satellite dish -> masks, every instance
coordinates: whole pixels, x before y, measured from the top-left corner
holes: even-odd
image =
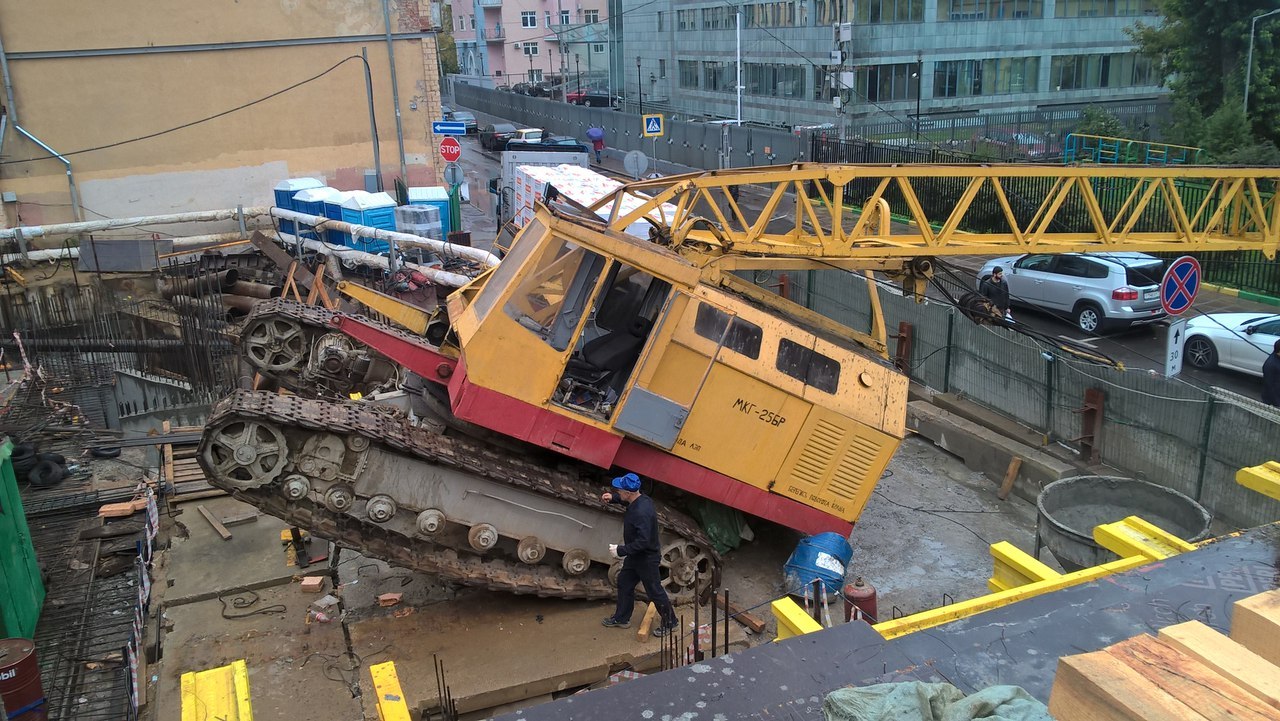
[[[629,174],[635,179],[639,180],[648,167],[648,158],[642,151],[634,150],[627,153],[624,158],[624,167]]]

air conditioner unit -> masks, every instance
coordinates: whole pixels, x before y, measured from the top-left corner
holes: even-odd
[[[524,45],[520,42],[516,42],[513,47],[517,50],[522,50]]]

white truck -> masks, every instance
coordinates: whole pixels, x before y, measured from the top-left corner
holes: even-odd
[[[499,227],[513,220],[515,209],[519,207],[515,199],[516,167],[521,166],[539,166],[554,167],[564,165],[570,165],[586,168],[589,164],[589,155],[587,146],[531,146],[518,150],[506,150],[501,153],[501,177],[490,180],[489,191],[498,196],[498,201],[495,205]]]

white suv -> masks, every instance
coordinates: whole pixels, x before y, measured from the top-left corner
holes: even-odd
[[[985,263],[978,275],[978,287],[997,265],[1003,268],[1012,304],[1036,308],[1070,318],[1080,330],[1093,334],[1138,323],[1158,320],[1166,316],[1160,301],[1160,285],[1165,269],[1165,261],[1147,254],[1131,252],[1101,253],[1031,254],[998,258]]]

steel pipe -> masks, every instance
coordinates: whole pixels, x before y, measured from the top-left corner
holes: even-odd
[[[248,281],[236,281],[229,287],[225,289],[225,293],[233,295],[262,299],[278,298],[282,292],[282,288],[265,284]]]
[[[367,253],[310,239],[302,239],[303,247],[327,256],[346,267],[354,267],[358,265],[377,268],[387,272],[390,261],[384,256]],[[468,276],[407,262],[402,262],[403,267],[420,273],[436,284],[449,287],[460,287],[469,283],[473,279]],[[280,232],[279,237],[286,245],[296,245],[299,241],[298,237]]]
[[[170,300],[179,295],[194,296],[202,295],[216,289],[224,292],[230,290],[238,281],[238,270],[233,267],[222,271],[195,277],[183,277],[166,279],[157,282],[157,287],[162,297]]]
[[[20,230],[27,239],[41,236],[72,235],[127,228],[142,225],[159,225],[181,223],[235,220],[241,217],[250,218],[268,215],[269,209],[264,207],[243,208],[243,216],[235,209],[228,209],[125,218],[116,218],[92,221],[0,229],[0,241],[15,238],[15,231]]]
[[[222,304],[228,308],[246,314],[250,313],[261,298],[250,297],[237,295],[224,294],[220,296]]]
[[[500,261],[495,255],[483,250],[466,246],[459,246],[442,241],[394,231],[347,223],[323,217],[306,214],[273,206],[269,211],[272,216],[314,227],[318,230],[331,228],[359,237],[396,242],[402,246],[425,248],[442,255],[465,258],[479,263],[486,267],[496,266]]]

